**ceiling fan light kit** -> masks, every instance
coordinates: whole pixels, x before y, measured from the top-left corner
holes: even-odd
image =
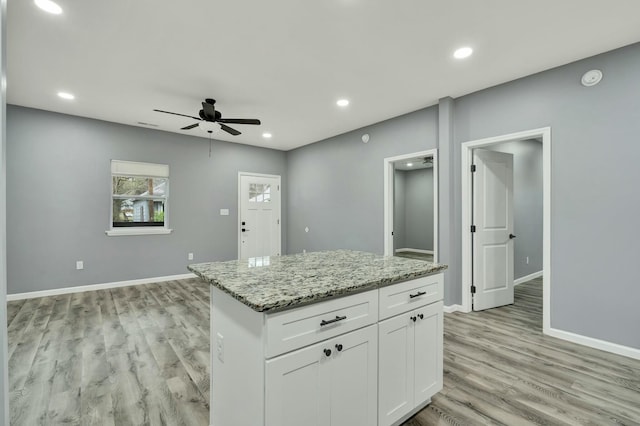
[[[202,104],[201,102],[202,108],[199,112],[199,117],[192,116],[184,114],[161,110],[155,109],[153,111],[169,114],[181,116],[196,120],[199,122],[181,128],[180,130],[189,130],[199,126],[209,134],[216,132],[220,129],[232,135],[236,136],[241,134],[241,132],[225,124],[261,125],[260,120],[256,119],[223,118],[221,113],[215,109],[215,100],[211,98],[207,98]]]

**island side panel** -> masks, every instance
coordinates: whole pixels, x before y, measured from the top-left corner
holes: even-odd
[[[211,411],[210,418],[211,426],[246,425],[264,425],[264,348],[263,339],[264,315],[251,309],[217,288],[211,285],[211,399],[210,403]]]

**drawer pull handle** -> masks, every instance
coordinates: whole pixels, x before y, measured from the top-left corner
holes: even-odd
[[[320,326],[324,326],[340,321],[344,320],[348,317],[344,316],[336,316],[334,319],[330,320],[322,320],[320,324]]]
[[[422,291],[420,292],[419,292],[415,294],[411,294],[409,295],[410,299],[414,299],[413,298],[421,296],[426,294],[426,292]]]
[[[325,355],[325,356],[329,357],[331,355],[332,351],[329,349],[324,349],[323,351]]]
[[[342,351],[343,347],[343,345],[341,344],[336,344],[335,346],[338,352]]]

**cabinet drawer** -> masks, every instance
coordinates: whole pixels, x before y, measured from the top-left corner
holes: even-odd
[[[324,340],[377,322],[378,318],[378,289],[367,292],[326,301],[278,313],[266,315],[266,346],[265,351],[268,358]]]
[[[443,274],[440,273],[384,287],[379,290],[380,301],[379,302],[379,318],[384,319],[443,299]]]

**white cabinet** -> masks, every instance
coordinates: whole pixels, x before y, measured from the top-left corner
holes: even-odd
[[[256,312],[216,287],[211,288],[211,425],[216,426],[387,426],[401,422],[421,408],[442,388],[442,343],[443,337],[442,274],[435,274],[368,291],[322,301],[275,313]]]
[[[377,327],[373,325],[266,361],[266,426],[294,426],[305,425],[332,426],[375,425],[377,416],[377,380],[378,362]]]
[[[379,426],[397,424],[415,411],[428,403],[433,395],[442,389],[443,377],[443,302],[437,302],[402,313],[379,323]]]

